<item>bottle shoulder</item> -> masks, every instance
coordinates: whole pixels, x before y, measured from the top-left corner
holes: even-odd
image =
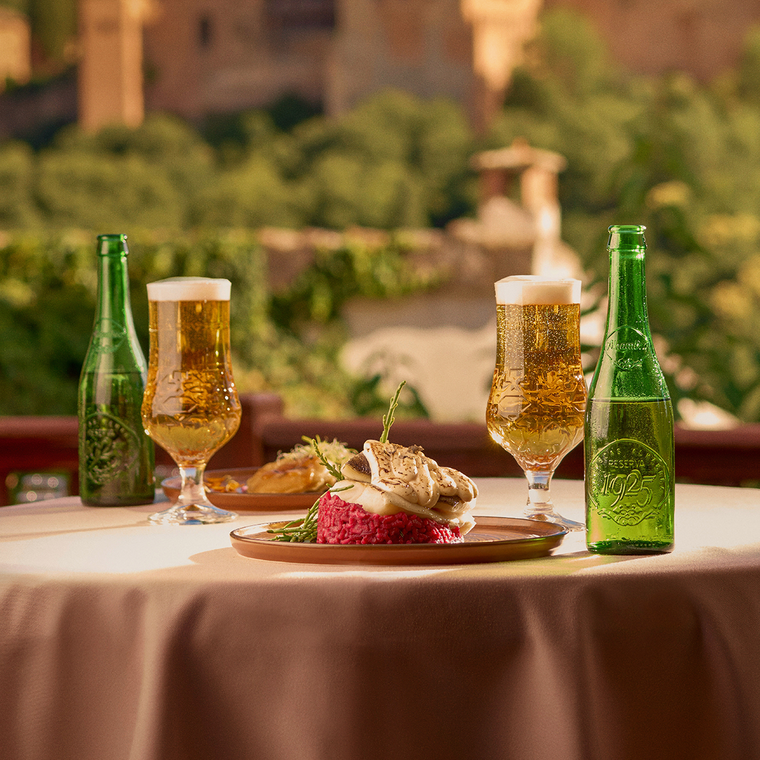
[[[627,359],[623,360],[603,354],[598,363],[589,390],[589,398],[627,398],[670,399],[670,394],[664,374],[654,354],[648,354],[635,360]]]
[[[117,377],[128,376],[132,377],[139,376],[144,384],[147,377],[147,363],[144,356],[138,346],[136,350],[133,346],[125,345],[113,351],[102,350],[98,347],[91,346],[86,355],[82,365],[80,376],[80,385],[87,377],[98,376],[112,376]]]
[[[147,365],[144,354],[138,344],[127,343],[114,348],[95,345],[91,342],[84,359],[83,366],[83,371],[88,370],[113,368],[114,371],[121,371],[132,370],[142,372],[147,371]]]

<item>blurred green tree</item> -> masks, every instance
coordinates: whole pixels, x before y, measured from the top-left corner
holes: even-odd
[[[311,119],[292,132],[294,162],[282,169],[305,184],[312,197],[310,224],[338,229],[353,224],[389,229],[407,226],[441,225],[473,208],[475,197],[473,179],[468,167],[468,159],[473,149],[473,136],[462,110],[451,101],[441,99],[426,102],[404,92],[389,90],[376,94],[340,120]]]
[[[42,65],[42,74],[55,74],[71,65],[73,58],[74,43],[77,32],[77,0],[0,0],[0,6],[4,6],[25,14],[29,19],[33,43],[37,50],[36,63]]]
[[[34,157],[31,148],[22,142],[8,142],[0,146],[0,228],[22,228],[32,226],[40,221],[33,197]]]

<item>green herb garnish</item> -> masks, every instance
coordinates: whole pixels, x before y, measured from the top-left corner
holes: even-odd
[[[397,388],[393,397],[390,402],[388,414],[383,416],[383,432],[379,440],[382,444],[388,441],[389,432],[392,425],[395,420],[394,413],[398,405],[400,393],[407,381],[402,381]]]
[[[307,512],[306,516],[289,522],[284,525],[277,528],[270,528],[267,532],[275,536],[272,540],[276,541],[300,543],[316,543],[319,499],[317,499]],[[350,488],[350,485],[342,488],[331,489],[329,493],[337,493]]]
[[[306,436],[302,436],[302,440],[309,444],[314,451],[319,461],[336,481],[342,478],[339,465],[341,465],[345,462],[336,462],[328,460],[323,450],[323,442],[318,435],[314,440]],[[342,448],[352,455],[356,453],[354,450]],[[345,456],[342,459],[347,460]]]
[[[275,535],[274,541],[305,543],[312,543],[316,541],[318,511],[319,499],[317,499],[307,512],[306,516],[289,522],[284,525],[277,528],[270,528],[267,532]]]

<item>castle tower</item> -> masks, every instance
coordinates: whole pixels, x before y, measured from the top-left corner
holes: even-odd
[[[515,67],[522,62],[524,44],[533,37],[537,29],[537,19],[543,0],[460,0],[463,18],[471,25],[473,45],[471,66],[476,80],[476,88],[471,107],[471,118],[475,127],[482,131],[488,127],[500,110]]]
[[[85,130],[94,131],[110,124],[121,124],[135,128],[142,123],[144,115],[142,63],[142,26],[146,8],[145,0],[80,0],[79,7],[81,56],[78,69],[78,97],[79,123]]]

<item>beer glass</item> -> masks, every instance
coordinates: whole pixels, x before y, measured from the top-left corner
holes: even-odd
[[[192,524],[226,522],[238,516],[234,513],[217,508],[207,498],[202,479],[209,458],[234,435],[240,424],[241,408],[231,369],[229,330],[230,281],[222,279],[176,277],[148,284],[150,343],[147,383],[141,410],[144,427],[149,436],[169,453],[179,467],[182,483],[179,498],[171,508],[150,516],[150,522],[164,524]]]
[[[550,492],[551,478],[561,459],[582,440],[587,392],[580,359],[580,281],[529,276],[515,276],[502,279],[495,284],[497,307],[497,349],[496,362],[486,414],[487,427],[492,438],[514,457],[525,473],[528,483],[527,518],[559,523],[570,530],[582,529],[584,525],[561,516],[555,511]]]

